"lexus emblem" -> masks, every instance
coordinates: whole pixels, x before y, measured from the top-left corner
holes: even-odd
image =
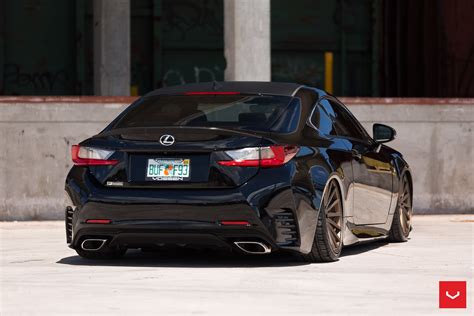
[[[175,139],[172,135],[166,134],[164,135],[162,135],[159,140],[162,145],[166,146],[170,146],[174,144],[175,140]]]

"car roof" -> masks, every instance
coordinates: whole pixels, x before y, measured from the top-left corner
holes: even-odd
[[[306,86],[296,83],[274,82],[240,81],[223,81],[219,82],[215,81],[213,82],[207,82],[187,84],[174,86],[166,87],[152,91],[144,96],[145,97],[161,95],[166,95],[183,94],[191,92],[236,92],[244,94],[264,94],[286,96],[294,96],[295,94],[300,88]]]

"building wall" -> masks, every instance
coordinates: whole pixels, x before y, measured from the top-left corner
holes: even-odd
[[[0,0],[0,95],[93,95],[93,0],[58,1],[54,0]],[[304,83],[324,87],[324,51],[334,52],[334,92],[340,95],[372,95],[373,69],[376,65],[377,53],[373,48],[374,9],[370,0],[350,1],[335,0],[331,1],[300,0],[292,2],[284,0],[271,0],[271,12],[272,80]],[[135,0],[131,2],[131,91],[139,95],[159,87],[193,82],[223,80],[226,63],[224,56],[224,33],[223,0]]]
[[[98,132],[134,99],[129,98],[71,97],[65,98],[43,97],[24,98],[4,97],[0,99],[0,172],[0,220],[29,220],[62,219],[65,202],[64,191],[64,179],[72,164],[70,158],[70,146]],[[346,98],[345,102],[369,130],[372,122],[382,122],[396,127],[398,138],[390,145],[402,152],[412,168],[414,175],[414,205],[416,213],[474,212],[473,136],[474,122],[474,99],[392,99]]]
[[[324,86],[324,52],[334,53],[334,94],[347,96],[474,97],[474,50],[471,31],[474,26],[474,6],[472,0],[398,0],[360,0],[356,1],[338,0],[325,1],[303,0],[294,1],[271,0],[271,13],[272,81],[298,82],[320,87]],[[0,95],[93,95],[93,0],[0,0]],[[131,92],[138,95],[162,86],[201,81],[223,80],[226,66],[224,55],[223,0],[132,0],[131,5]]]
[[[77,78],[76,72],[75,33],[75,11],[74,1],[54,1],[50,0],[32,1],[21,0],[17,1],[0,0],[0,94],[11,95],[54,95],[75,94]]]

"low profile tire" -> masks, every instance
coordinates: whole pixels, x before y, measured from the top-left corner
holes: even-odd
[[[108,247],[104,246],[103,249],[96,251],[91,251],[79,249],[75,249],[78,255],[82,257],[83,258],[95,260],[105,260],[118,259],[124,256],[126,252],[126,249],[112,249]]]
[[[399,194],[397,206],[394,215],[389,235],[389,240],[393,242],[406,242],[412,228],[411,223],[412,216],[413,212],[412,206],[411,187],[410,182],[407,175],[403,175],[399,189]]]
[[[309,262],[330,262],[337,261],[341,253],[342,247],[342,232],[343,214],[342,199],[338,185],[336,181],[332,180],[329,184],[323,198],[321,209],[320,209],[318,218],[316,231],[312,247],[310,253],[301,255],[303,260]]]

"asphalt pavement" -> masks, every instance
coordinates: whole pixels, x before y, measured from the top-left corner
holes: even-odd
[[[64,222],[0,222],[0,315],[73,315],[77,314],[142,315],[364,315],[473,315],[473,265],[474,215],[445,215],[441,216],[414,216],[414,229],[408,242],[393,244],[381,241],[344,248],[342,258],[336,263],[314,264],[299,262],[292,256],[277,253],[268,255],[242,256],[206,251],[202,252],[182,249],[169,249],[155,253],[129,252],[124,259],[116,261],[88,261],[77,256],[75,252],[65,245]],[[438,309],[438,282],[451,280],[468,281],[468,309]]]

